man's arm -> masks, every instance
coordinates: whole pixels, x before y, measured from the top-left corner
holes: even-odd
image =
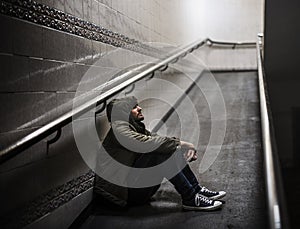
[[[118,121],[113,123],[112,122],[112,126],[115,136],[121,145],[129,150],[134,152],[145,153],[149,152],[166,153],[173,153],[180,144],[180,140],[176,138],[164,137],[157,135],[148,135],[139,133],[135,131],[129,126],[127,122]]]
[[[177,149],[180,148],[184,153],[184,155],[187,161],[189,162],[197,160],[197,152],[194,145],[192,143],[184,141],[181,140],[179,146],[178,144]],[[158,134],[150,131],[146,130],[146,134],[149,135],[154,136],[158,136]]]

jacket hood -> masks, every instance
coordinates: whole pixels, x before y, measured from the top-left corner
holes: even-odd
[[[109,122],[118,121],[124,121],[129,122],[130,118],[130,115],[131,111],[137,103],[137,99],[133,96],[129,96],[129,97],[114,99],[107,105],[106,114],[107,112],[107,117]]]

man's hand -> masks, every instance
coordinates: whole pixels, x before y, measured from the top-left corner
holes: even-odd
[[[197,160],[197,153],[193,144],[188,142],[182,141],[180,141],[181,145],[181,147],[184,151],[184,155],[187,162],[191,162],[192,161]]]
[[[184,154],[184,155],[187,162],[191,162],[197,160],[197,154],[196,150],[190,149]]]

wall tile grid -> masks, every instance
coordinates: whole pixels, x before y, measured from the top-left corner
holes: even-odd
[[[19,71],[25,74],[22,78],[12,79],[19,76],[13,73],[2,83],[2,93],[14,93],[17,91],[33,94],[49,92],[55,93],[62,91],[73,93],[80,79],[80,75],[74,74],[74,69],[82,68],[83,65],[91,65],[96,60],[101,58],[106,52],[111,50],[110,45],[102,44],[98,42],[43,27],[37,26],[31,23],[27,23],[21,20],[16,20],[5,16],[1,16],[1,21],[5,29],[9,30],[7,39],[3,38],[1,44],[5,44],[1,50],[1,59],[10,59],[16,57],[27,63],[18,66]],[[43,3],[52,4],[59,9],[63,9],[67,12],[77,9],[77,15],[84,15],[88,19],[92,19],[95,23],[99,22],[97,16],[100,5],[106,8],[106,14],[115,13],[108,24],[123,24],[119,14],[111,8],[96,1],[86,1],[80,2],[74,1],[40,1]],[[2,12],[16,16],[12,13],[7,13],[7,9],[4,6],[13,8],[17,15],[21,8],[11,7],[16,5],[26,7],[34,5],[35,1],[1,1]],[[11,130],[17,129],[21,123],[14,123],[10,122]],[[11,65],[10,68],[15,69],[15,65],[19,64],[14,60],[10,60]],[[132,33],[136,33],[135,31],[125,27]],[[45,5],[39,5],[36,2],[35,6],[39,7]],[[3,119],[3,122],[12,121]],[[10,69],[4,69],[10,73]],[[58,100],[57,106],[61,105]],[[8,58],[7,54],[12,56]],[[53,94],[51,97],[56,98]],[[12,31],[8,29],[12,27]],[[15,110],[19,109],[16,106]],[[14,109],[10,111],[14,112]]]
[[[99,0],[44,0],[32,1],[2,0],[0,4],[0,25],[5,35],[0,37],[0,65],[1,73],[0,96],[1,105],[0,134],[1,148],[5,147],[70,109],[78,84],[94,63],[118,47],[122,47],[140,52],[154,52],[148,47],[143,47],[138,41],[164,40],[152,22],[153,16],[146,7],[140,10],[142,3],[137,4],[133,10],[123,1]],[[32,147],[5,164],[1,165],[0,172],[1,193],[10,193],[9,197],[2,201],[1,215],[10,215],[7,219],[1,218],[1,225],[9,225],[15,227],[23,226],[32,222],[42,215],[59,207],[91,186],[78,185],[73,187],[72,196],[64,197],[69,191],[61,192],[56,188],[68,181],[74,181],[89,170],[79,155],[73,138],[71,126],[67,126],[63,131],[60,141],[47,148],[46,139]],[[108,80],[99,74],[87,84],[97,81],[99,85]],[[100,65],[93,66],[94,72],[101,72],[104,68]],[[100,115],[97,122],[101,125],[108,125]],[[22,195],[18,188],[18,184],[22,184]],[[104,27],[98,27],[85,22],[87,21]],[[49,197],[49,192],[54,194],[55,198]],[[72,166],[68,162],[71,157],[73,161]],[[17,213],[16,208],[20,209]]]

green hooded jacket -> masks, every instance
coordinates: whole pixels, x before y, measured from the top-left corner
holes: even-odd
[[[118,183],[118,185],[106,180],[109,180],[96,175],[95,180],[94,188],[94,192],[96,195],[100,195],[114,203],[121,206],[127,205],[128,189],[126,186],[126,178],[137,157],[139,157],[140,153],[146,153],[148,152],[160,154],[171,154],[175,152],[176,148],[180,143],[179,139],[174,137],[162,137],[145,129],[144,123],[134,121],[130,114],[131,110],[137,105],[137,100],[134,96],[111,100],[106,109],[108,121],[111,123],[111,127],[102,144],[103,148],[109,155],[109,157],[102,157],[100,152],[97,162],[98,170],[96,169],[96,173],[99,171],[109,177],[113,176]],[[127,170],[121,172],[116,165],[116,162],[129,167]]]

